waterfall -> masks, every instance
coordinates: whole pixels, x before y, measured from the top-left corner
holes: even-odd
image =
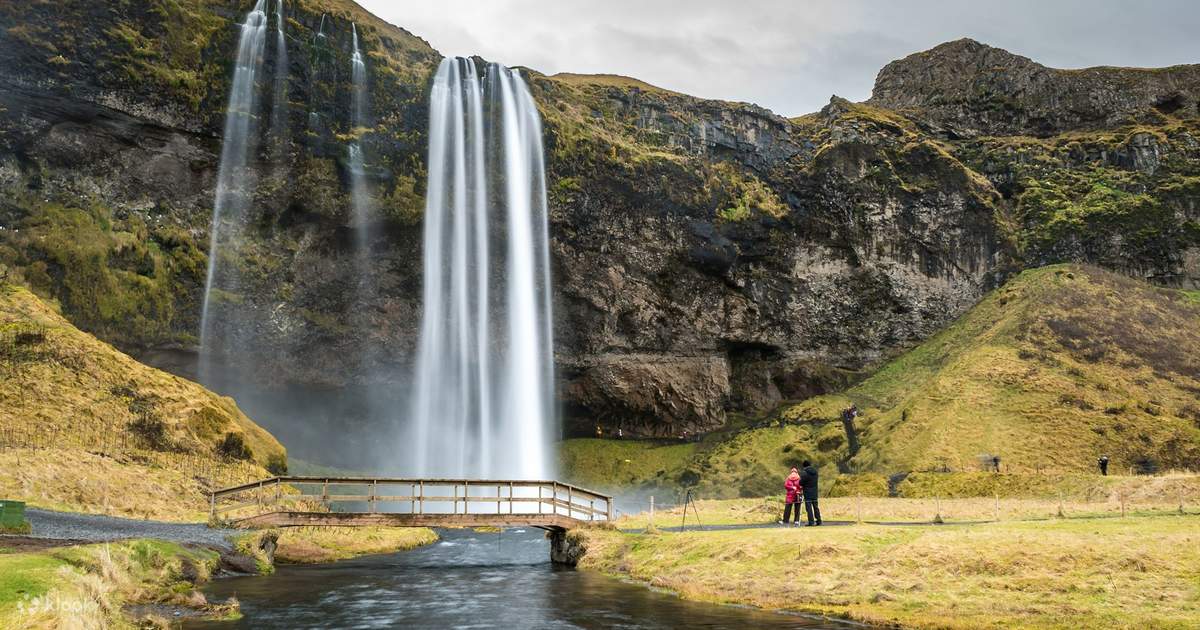
[[[352,25],[353,41],[352,68],[352,131],[354,138],[348,146],[349,169],[351,176],[352,208],[351,222],[355,229],[357,253],[362,257],[366,256],[369,245],[368,227],[370,218],[370,196],[366,181],[365,164],[361,136],[368,124],[366,110],[366,68],[360,48],[356,25]],[[364,278],[366,274],[360,274],[360,278]]]
[[[472,59],[443,59],[434,80],[430,102],[429,175],[424,228],[424,305],[407,442],[411,455],[403,463],[411,474],[493,478],[540,479],[550,477],[549,441],[557,423],[554,403],[547,212],[541,124],[537,110],[520,73],[497,64],[488,65],[482,81]]]
[[[226,297],[235,295],[239,289],[235,253],[255,181],[253,169],[248,167],[248,160],[254,151],[258,107],[257,78],[261,71],[268,20],[265,11],[265,0],[258,0],[241,27],[236,63],[227,110],[211,227],[207,274],[201,314],[200,337],[200,379],[211,383],[210,364],[213,354],[221,354],[231,345],[227,335],[222,334],[219,343],[213,339],[215,333],[212,309],[215,301],[224,302]]]
[[[271,117],[271,134],[273,145],[274,157],[279,161],[282,157],[287,143],[288,89],[288,72],[289,68],[287,47],[284,29],[283,0],[276,0],[276,34],[275,57],[275,73],[273,87],[273,103]]]

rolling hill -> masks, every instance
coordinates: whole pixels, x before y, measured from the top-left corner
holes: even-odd
[[[220,397],[197,384],[142,364],[71,325],[49,305],[27,290],[10,284],[0,286],[0,496],[47,507],[160,518],[198,518],[206,513],[205,491],[214,484],[286,470],[286,452],[275,438],[245,416],[231,399]]]

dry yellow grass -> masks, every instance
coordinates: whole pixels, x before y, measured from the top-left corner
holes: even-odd
[[[568,73],[564,72],[552,75],[548,78],[572,85],[588,85],[614,87],[625,89],[634,88],[647,91],[678,96],[682,96],[680,93],[658,87],[635,78],[612,74],[588,74]]]
[[[47,507],[171,519],[195,519],[202,510],[203,490],[222,483],[267,475],[267,468],[285,466],[286,452],[276,439],[246,417],[231,399],[219,397],[199,385],[142,364],[76,328],[28,290],[0,284],[0,495]],[[247,460],[218,457],[219,445],[231,440],[245,444]]]
[[[873,525],[808,529],[779,528],[675,534],[634,535],[596,529],[581,532],[588,551],[580,566],[670,589],[689,599],[823,613],[868,622],[918,628],[1050,628],[1121,627],[1190,628],[1200,624],[1200,516],[1156,516],[1119,519],[1065,520],[977,525],[892,527]]]

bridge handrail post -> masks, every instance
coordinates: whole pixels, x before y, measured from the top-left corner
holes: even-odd
[[[544,487],[541,483],[538,486],[538,500],[537,504],[538,508],[538,513],[540,516],[543,512],[543,493]]]
[[[613,506],[613,499],[611,496],[606,498],[606,520],[610,522],[613,520],[614,513]],[[653,497],[651,497],[651,515],[653,515]]]
[[[210,523],[215,523],[216,519],[216,490],[210,493]]]
[[[422,479],[419,483],[418,514],[423,515],[424,511],[424,482]]]
[[[369,512],[373,514],[377,511],[376,503],[377,491],[377,480],[372,479],[370,488],[369,503]]]
[[[573,500],[573,486],[567,485],[568,501],[568,512],[567,514],[568,518],[573,518],[574,505]]]

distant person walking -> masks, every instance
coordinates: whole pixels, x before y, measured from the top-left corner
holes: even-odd
[[[993,456],[992,461],[995,474],[1000,472],[1000,456]]]
[[[803,464],[800,480],[807,517],[807,526],[820,526],[822,522],[818,502],[818,471],[807,459]]]
[[[783,519],[779,523],[784,525],[788,524],[790,519],[794,526],[798,526],[801,512],[800,505],[801,477],[796,467],[792,467],[789,474],[785,480],[785,508]]]
[[[1109,463],[1109,459],[1106,455],[1102,455],[1098,460],[1098,465],[1102,476],[1107,476],[1107,472]]]

